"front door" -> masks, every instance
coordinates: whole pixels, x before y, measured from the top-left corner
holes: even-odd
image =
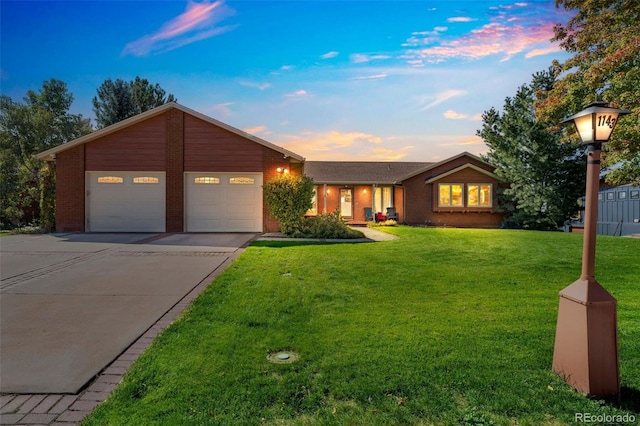
[[[340,189],[340,195],[341,203],[340,208],[341,216],[346,217],[352,217],[352,189]]]

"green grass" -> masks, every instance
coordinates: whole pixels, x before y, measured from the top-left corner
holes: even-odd
[[[579,278],[582,238],[576,234],[504,230],[422,229],[399,227],[384,229],[401,237],[395,241],[361,244],[257,243],[247,249],[205,292],[178,321],[169,327],[137,362],[111,397],[83,422],[87,425],[195,425],[212,424],[328,425],[487,424],[505,425],[572,424],[575,413],[640,415],[640,239],[598,237],[597,279],[618,299],[620,366],[623,396],[620,404],[593,400],[574,391],[550,371],[553,350],[559,291]],[[298,351],[300,359],[292,364],[269,364],[267,354],[282,349]]]

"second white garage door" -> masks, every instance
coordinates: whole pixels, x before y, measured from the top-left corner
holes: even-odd
[[[263,232],[262,218],[263,213],[262,190],[263,177],[261,173],[185,173],[185,182],[186,232]]]

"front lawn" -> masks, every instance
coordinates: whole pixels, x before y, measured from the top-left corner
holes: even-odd
[[[559,291],[580,277],[582,237],[576,234],[502,230],[422,229],[400,227],[384,229],[401,237],[395,241],[359,244],[256,243],[250,247],[210,286],[181,319],[168,328],[139,359],[111,397],[83,422],[88,425],[181,425],[258,424],[295,425],[520,424],[573,424],[576,413],[635,415],[640,420],[640,239],[599,237],[596,273],[599,281],[618,299],[620,366],[623,395],[621,405],[592,400],[570,389],[550,371],[552,359]],[[301,358],[292,364],[271,364],[266,356],[278,350],[296,351]]]

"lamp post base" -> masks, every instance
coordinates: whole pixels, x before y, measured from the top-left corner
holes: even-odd
[[[561,291],[553,358],[553,372],[557,374],[578,391],[597,397],[613,396],[620,393],[617,336],[616,300],[594,279],[580,279]]]

